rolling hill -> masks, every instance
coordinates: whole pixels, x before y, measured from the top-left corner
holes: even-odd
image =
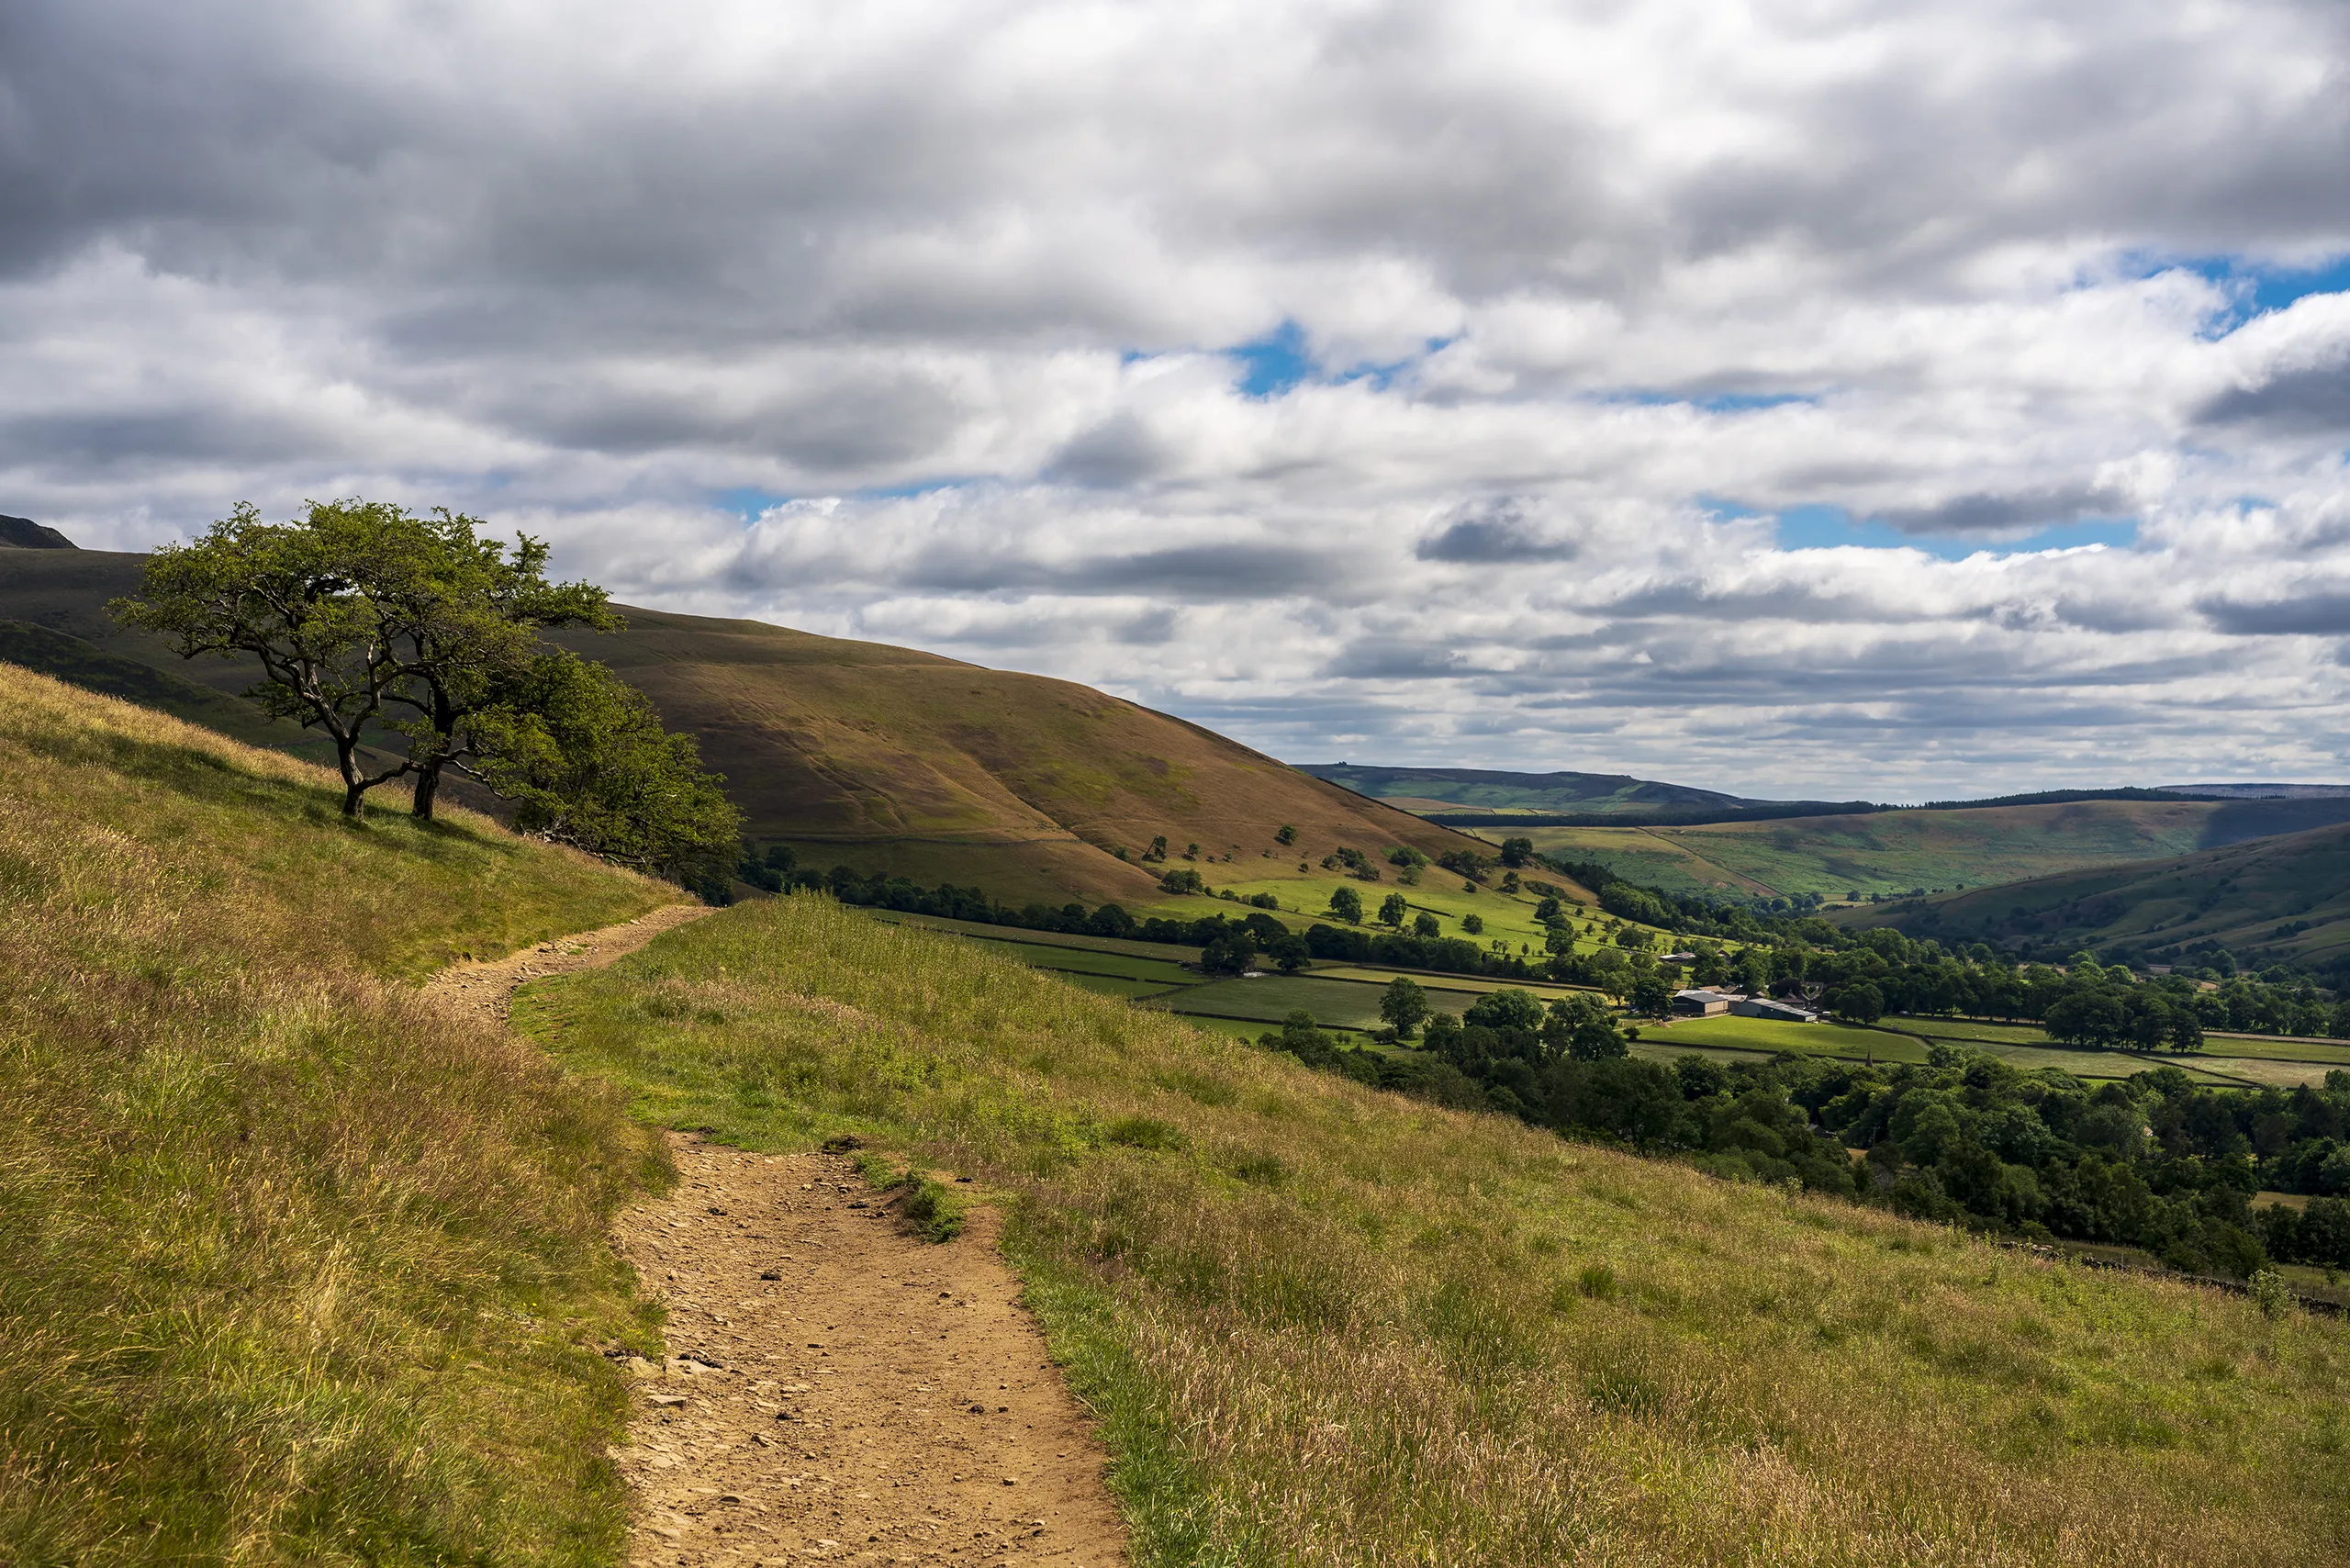
[[[819,636],[755,622],[720,620],[623,607],[630,628],[619,635],[565,634],[561,642],[608,664],[650,696],[671,727],[693,732],[762,843],[788,843],[808,862],[979,886],[1002,900],[1153,902],[1160,869],[1134,862],[1157,836],[1167,838],[1173,865],[1193,843],[1209,882],[1291,877],[1342,845],[1375,856],[1405,845],[1432,856],[1484,845],[1291,767],[1198,726],[1074,683],[983,667],[914,650]],[[157,640],[114,625],[103,605],[136,588],[144,556],[78,550],[20,550],[0,556],[0,621],[23,623],[9,635],[50,674],[153,701],[185,717],[260,738],[261,716],[231,696],[252,683],[252,667],[231,661],[182,662]],[[142,665],[169,678],[133,693]],[[1275,846],[1281,826],[1299,830],[1293,847]]]
[[[1816,893],[1826,899],[1984,888],[2064,872],[2125,865],[2350,821],[2350,799],[2313,796],[2214,801],[2106,800],[1950,810],[1918,809],[1688,826],[1489,828],[1479,831],[1491,839],[1511,832],[1531,838],[1545,854],[1606,864],[1626,879],[1679,891],[1722,891],[1766,897]]]
[[[1298,770],[1414,812],[1446,812],[1632,813],[1689,808],[1728,810],[1771,804],[1710,790],[1616,775],[1572,772],[1521,773],[1465,768],[1380,767],[1337,764],[1297,764]]]
[[[2166,858],[2072,871],[2005,885],[1843,913],[1840,918],[1952,942],[2014,943],[2040,951],[2089,948],[2109,957],[2128,957],[2155,963],[2194,960],[2194,955],[2220,946],[2252,963],[2297,962],[2322,971],[2350,968],[2350,823],[2300,833],[2256,839]]]

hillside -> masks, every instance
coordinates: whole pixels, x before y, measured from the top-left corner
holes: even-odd
[[[1487,839],[1516,832],[1548,854],[1604,863],[1628,879],[1679,891],[1725,890],[1769,898],[1815,893],[1828,900],[1997,886],[2051,874],[2128,864],[2350,821],[2350,799],[2315,796],[2208,801],[2103,801],[1953,810],[1922,809],[1690,826],[1491,828],[1479,830]]]
[[[1788,1194],[1371,1090],[1029,970],[1018,959],[802,896],[737,907],[666,936],[613,969],[550,980],[525,991],[517,1019],[577,1073],[614,1079],[655,1119],[757,1150],[794,1153],[844,1132],[920,1169],[968,1177],[1008,1210],[1004,1249],[1073,1383],[1100,1416],[1140,1565],[1261,1562],[2321,1564],[2350,1553],[2343,1473],[2306,1456],[2336,1441],[2344,1330],[2328,1319],[2268,1320],[2244,1299],[2043,1261],[1848,1203]]]
[[[910,649],[813,635],[774,626],[622,607],[631,626],[617,636],[565,635],[565,644],[609,664],[651,697],[671,727],[693,731],[761,843],[789,843],[808,863],[979,886],[1000,900],[1155,901],[1159,870],[1133,863],[1157,836],[1167,838],[1173,864],[1195,842],[1209,881],[1291,878],[1343,845],[1376,857],[1389,847],[1485,850],[1472,839],[1298,772],[1203,728],[1074,683],[986,668]],[[123,660],[158,667],[178,686],[157,694],[192,718],[213,722],[187,685],[234,694],[252,683],[251,668],[229,660],[180,661],[154,639],[118,628],[103,613],[108,599],[135,591],[143,556],[84,551],[17,551],[0,556],[0,618],[40,628],[53,673],[81,680],[72,656],[118,682]],[[1273,841],[1281,826],[1296,827],[1299,841],[1284,853]]]
[[[635,916],[676,893],[457,812],[430,826],[386,813],[352,826],[337,816],[341,791],[317,768],[0,663],[0,1560],[17,1563],[576,1561],[607,1552],[624,1514],[603,1450],[619,1432],[620,1380],[580,1339],[643,1334],[602,1236],[612,1205],[659,1173],[657,1151],[601,1092],[562,1079],[510,1036],[424,1005],[404,981],[464,954],[487,954]]]
[[[1953,941],[2014,942],[2062,954],[2084,947],[2153,962],[2193,961],[2193,954],[2220,946],[2256,964],[2288,960],[2332,971],[2350,964],[2350,823],[2164,858],[2083,870],[1839,915],[1862,924],[1892,925],[1914,935]]]
[[[1298,770],[1411,812],[1464,811],[1638,813],[1677,808],[1732,808],[1763,803],[1702,789],[1639,779],[1628,776],[1572,772],[1524,773],[1463,768],[1378,767],[1340,763],[1297,765]]]

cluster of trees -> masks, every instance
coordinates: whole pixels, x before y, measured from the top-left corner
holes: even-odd
[[[2254,1092],[2206,1088],[2170,1067],[2095,1087],[2055,1070],[2029,1072],[1981,1054],[1936,1046],[1927,1065],[1872,1066],[1791,1057],[1730,1066],[1691,1054],[1668,1066],[1628,1057],[1626,1036],[1595,1000],[1577,995],[1545,1003],[1528,992],[1505,989],[1488,994],[1460,1016],[1424,1014],[1424,999],[1393,996],[1384,1013],[1398,1036],[1425,1025],[1424,1049],[1476,1086],[1488,1105],[1564,1133],[1616,1138],[1645,1151],[1680,1155],[1723,1177],[1801,1184],[1910,1215],[2038,1239],[2069,1238],[2137,1245],[2188,1271],[2246,1276],[2271,1258],[2350,1268],[2350,1073],[2330,1073],[2323,1089]],[[2264,1183],[2314,1194],[2305,1212],[2248,1206]]]
[[[347,818],[360,818],[367,792],[398,778],[411,780],[411,814],[432,819],[444,777],[453,772],[483,785],[513,806],[519,829],[641,869],[693,881],[724,869],[740,834],[740,819],[688,736],[665,732],[649,701],[603,666],[547,644],[544,632],[567,625],[615,632],[623,624],[599,587],[547,580],[545,543],[519,534],[511,547],[482,535],[479,520],[441,509],[421,516],[386,502],[311,502],[301,520],[272,525],[247,503],[192,543],[162,547],[147,564],[140,594],[109,607],[122,622],[165,636],[183,656],[252,656],[264,674],[247,695],[268,712],[325,734],[335,746]]]

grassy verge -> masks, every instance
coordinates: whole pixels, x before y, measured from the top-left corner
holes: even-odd
[[[661,1172],[659,1150],[607,1095],[570,1082],[507,1033],[454,1020],[385,976],[418,971],[451,950],[484,950],[625,917],[660,902],[659,889],[464,818],[425,829],[392,816],[346,827],[316,772],[0,664],[0,1562],[599,1562],[617,1554],[624,1499],[603,1453],[625,1409],[620,1382],[585,1342],[645,1333],[602,1232],[610,1205]]]
[[[2339,1464],[2350,1350],[2343,1328],[2182,1285],[2036,1261],[1868,1210],[1747,1186],[1362,1090],[1170,1018],[1091,995],[982,948],[883,925],[811,897],[747,905],[667,935],[611,970],[543,982],[524,993],[523,1022],[571,1065],[626,1085],[641,1115],[778,1149],[847,1126],[925,1164],[976,1175],[1010,1206],[1007,1248],[1078,1386],[1102,1415],[1143,1562],[2320,1563],[2350,1554],[2350,1487]]]

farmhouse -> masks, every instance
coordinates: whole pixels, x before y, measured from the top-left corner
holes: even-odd
[[[1717,1015],[1732,1010],[1736,999],[1727,994],[1703,989],[1688,989],[1678,991],[1673,998],[1673,1011],[1675,1016],[1697,1017]]]
[[[1795,1004],[1772,999],[1742,997],[1730,1001],[1728,1011],[1739,1015],[1797,1023],[1816,1023],[1818,1015],[1815,1012]]]

